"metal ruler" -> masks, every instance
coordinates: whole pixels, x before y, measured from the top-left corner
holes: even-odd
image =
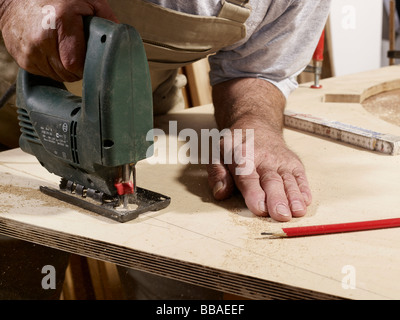
[[[394,135],[381,133],[336,121],[319,118],[312,115],[297,113],[289,110],[285,110],[284,117],[284,122],[285,126],[307,132],[315,134],[348,144],[360,147],[369,150],[390,155],[396,155],[400,154],[400,137]]]

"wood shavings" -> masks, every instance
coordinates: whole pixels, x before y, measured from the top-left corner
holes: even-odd
[[[362,104],[365,109],[373,114],[390,123],[400,126],[400,89],[378,94],[367,99]]]

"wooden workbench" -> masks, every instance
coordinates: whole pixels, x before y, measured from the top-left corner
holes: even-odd
[[[135,220],[122,224],[47,197],[38,191],[40,185],[58,186],[59,178],[48,173],[33,157],[17,149],[0,153],[0,233],[89,257],[200,285],[253,299],[303,299],[307,298],[400,299],[400,228],[290,239],[269,239],[259,234],[276,230],[284,225],[267,218],[257,218],[248,211],[239,195],[223,202],[214,201],[207,184],[207,175],[204,165],[160,164],[153,165],[144,160],[137,165],[137,182],[139,186],[171,196],[171,205],[162,211],[144,214]],[[312,188],[314,200],[306,217],[286,223],[284,227],[400,217],[400,156],[384,155],[287,128],[284,134],[288,144],[301,158],[305,165]],[[306,83],[292,95],[288,103],[288,109],[341,121],[400,136],[400,128],[381,119],[364,109],[361,102],[326,102],[326,98],[338,93],[342,96],[362,94],[365,90],[384,82],[392,89],[400,72],[398,67],[323,81],[323,90],[312,90]],[[159,120],[158,125],[166,128],[171,120],[178,120],[178,130],[185,128],[214,128],[212,106],[204,106],[170,115]],[[349,288],[349,279],[354,280],[355,288]]]

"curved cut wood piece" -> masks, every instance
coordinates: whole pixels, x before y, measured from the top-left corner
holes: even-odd
[[[377,85],[367,88],[363,92],[359,93],[348,93],[350,94],[342,93],[337,93],[331,94],[329,93],[325,94],[324,100],[325,102],[348,103],[363,103],[367,99],[376,95],[395,90],[400,88],[400,78],[392,81],[388,82],[381,83]]]
[[[362,104],[365,109],[371,113],[388,122],[396,125],[400,127],[400,89],[395,89],[397,90],[392,90],[383,92],[379,94],[374,95],[364,100]]]
[[[335,141],[377,152],[392,155],[400,155],[400,125],[381,116],[378,105],[373,105],[369,108],[364,107],[363,102],[370,98],[386,92],[387,93],[400,88],[400,66],[392,66],[361,73],[321,80],[322,89],[310,89],[309,84],[302,84],[289,98],[285,115],[285,126],[315,134],[320,137],[329,138]]]
[[[323,98],[324,102],[343,103],[362,103],[367,99],[375,95],[392,90],[400,89],[400,71],[398,66],[391,66],[389,67],[383,68],[373,72],[373,77],[371,76],[371,72],[360,73],[358,74],[341,77],[343,81],[341,86],[339,82],[334,92],[326,92]],[[397,72],[393,72],[396,68]]]

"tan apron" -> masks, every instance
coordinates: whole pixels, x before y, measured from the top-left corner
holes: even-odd
[[[181,75],[177,76],[178,68],[190,64],[237,42],[243,39],[246,35],[246,28],[245,23],[251,12],[251,8],[248,4],[248,0],[221,0],[222,7],[217,17],[207,17],[188,14],[175,11],[141,0],[108,0],[109,3],[120,22],[134,26],[142,37],[148,58],[152,81],[154,110],[154,114],[162,114],[174,109],[183,107],[182,88],[186,83],[186,79]]]

